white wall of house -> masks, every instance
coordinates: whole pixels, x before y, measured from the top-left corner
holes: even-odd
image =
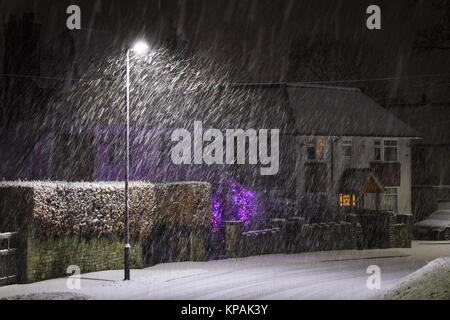
[[[389,162],[384,160],[384,140],[392,140],[397,142],[397,160],[391,162],[397,162],[401,164],[400,182],[399,186],[393,187],[390,191],[397,190],[397,212],[404,214],[411,214],[411,151],[408,138],[365,137],[331,137],[309,136],[298,136],[298,142],[299,150],[296,167],[297,185],[296,193],[297,197],[302,197],[307,196],[305,182],[305,164],[308,162],[321,162],[326,164],[327,168],[327,185],[325,193],[328,199],[330,204],[338,204],[339,181],[346,168],[371,168],[371,162],[375,162],[375,141],[380,141],[381,159],[377,162]],[[322,161],[318,159],[312,160],[307,159],[308,147],[313,140],[317,144],[318,139],[322,139],[324,143],[324,153]],[[344,148],[351,140],[351,155],[347,156],[344,155]],[[384,187],[391,188],[391,186]]]

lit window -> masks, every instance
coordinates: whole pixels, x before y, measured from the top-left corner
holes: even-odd
[[[357,204],[356,199],[356,195],[354,194],[344,194],[340,193],[339,196],[339,205],[342,207],[348,207],[353,206],[351,207],[356,207]]]
[[[384,197],[384,209],[387,211],[391,211],[395,213],[397,213],[398,207],[398,192],[397,188],[396,188],[390,187],[392,188],[385,188]]]
[[[317,141],[317,159],[319,160],[323,160],[324,152],[324,140],[321,138],[320,137]]]
[[[374,160],[380,161],[381,159],[381,141],[379,140],[375,140],[374,143]]]
[[[397,141],[395,140],[384,140],[384,161],[397,161]]]
[[[339,197],[339,202],[341,207],[345,207],[350,206],[351,202],[351,196],[347,194],[340,194]]]
[[[342,147],[344,157],[351,157],[352,153],[352,141],[350,140],[343,140]]]

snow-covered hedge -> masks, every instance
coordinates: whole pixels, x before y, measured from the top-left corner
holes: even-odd
[[[124,217],[125,207],[123,182],[100,182],[96,183],[82,182],[78,183],[56,182],[0,182],[0,231],[18,231],[25,226],[31,225],[38,235],[48,237],[52,236],[83,235],[91,237],[99,237],[105,235],[115,235],[124,233]],[[130,230],[132,237],[142,239],[150,235],[153,225],[157,223],[175,227],[206,228],[210,225],[211,208],[210,187],[209,183],[195,182],[156,184],[141,182],[131,182],[129,187],[130,195]]]

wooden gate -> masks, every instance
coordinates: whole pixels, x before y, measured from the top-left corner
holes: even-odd
[[[16,232],[10,232],[6,233],[0,233],[0,286],[11,284],[17,282],[17,271],[16,256],[17,248],[12,248],[12,240],[19,234]]]

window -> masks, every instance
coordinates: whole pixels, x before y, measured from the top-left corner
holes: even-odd
[[[315,140],[309,140],[307,146],[307,159],[310,160],[315,160],[316,150]]]
[[[352,153],[352,141],[348,139],[347,140],[343,140],[342,147],[342,149],[344,157],[351,157]]]
[[[323,138],[319,138],[315,139],[308,140],[306,154],[307,152],[307,160],[318,160],[320,161],[324,159],[325,147],[325,143]]]
[[[319,160],[323,160],[324,152],[324,140],[322,138],[318,138],[320,139],[317,139],[317,159]]]
[[[340,194],[339,197],[339,202],[341,207],[348,206],[350,206],[350,195],[346,194]]]
[[[356,195],[354,194],[344,194],[340,193],[339,196],[339,205],[342,207],[348,207],[353,206],[351,207],[356,207],[357,203],[356,202]]]
[[[397,161],[397,148],[398,150],[397,140],[387,139],[385,140],[375,140],[374,143],[374,160],[376,161],[380,161],[393,162]]]
[[[397,213],[398,207],[398,192],[397,188],[391,188],[385,188],[384,199],[384,209],[387,211],[391,211],[395,213]]]
[[[397,141],[395,140],[384,140],[384,161],[397,161]]]
[[[374,143],[374,160],[379,161],[381,161],[381,141],[379,140],[375,140]]]

